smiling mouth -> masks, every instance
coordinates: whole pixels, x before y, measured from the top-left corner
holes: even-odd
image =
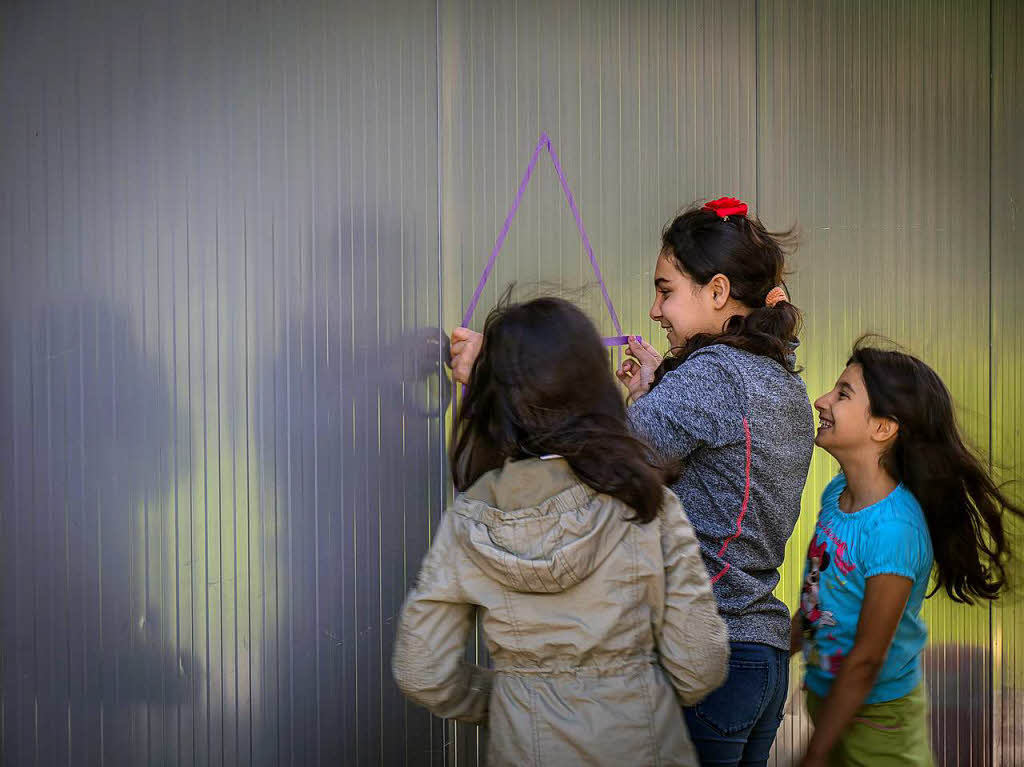
[[[819,416],[819,431],[831,429],[834,426],[834,422],[824,417]]]

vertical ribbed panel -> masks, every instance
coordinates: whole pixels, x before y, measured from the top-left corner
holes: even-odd
[[[996,0],[992,5],[992,179],[991,190],[992,260],[992,449],[994,464],[1002,469],[1003,480],[1024,477],[1024,312],[1021,308],[1024,297],[1024,216],[1020,203],[1024,198],[1024,6],[1014,0]],[[1024,599],[1019,592],[1024,579],[1019,548],[1014,583],[1018,590],[999,601],[993,615],[993,682],[995,690],[994,765],[1024,765]],[[1019,520],[1013,528],[1015,544],[1024,546],[1024,525]],[[1024,504],[1024,493],[1019,483],[1010,489],[1017,502]]]
[[[891,337],[935,367],[959,402],[961,422],[978,447],[988,448],[989,350],[989,26],[988,14],[969,2],[906,3],[786,2],[760,3],[759,152],[761,211],[770,221],[798,222],[803,237],[791,283],[794,302],[804,310],[806,322],[800,356],[812,398],[829,389],[842,370],[854,339],[867,330]],[[963,608],[937,596],[925,605],[931,640],[925,656],[926,680],[931,698],[933,747],[940,765],[990,765],[989,608]],[[805,554],[822,488],[838,469],[833,459],[818,450],[810,471],[803,516],[790,545],[778,595],[795,605]],[[790,714],[777,744],[778,764],[788,764],[809,733],[795,672]]]
[[[547,132],[560,159],[625,332],[652,336],[663,346],[664,334],[647,319],[661,227],[679,207],[699,197],[752,196],[755,185],[754,96],[755,26],[749,3],[706,2],[684,7],[668,2],[620,3],[519,2],[502,4],[447,0],[441,4],[441,101],[442,117],[444,317],[448,325],[459,322],[493,246],[539,135]],[[518,281],[529,295],[541,283],[552,284],[579,299],[607,335],[613,330],[573,220],[547,155],[542,156],[473,321],[478,328],[508,282]]]
[[[442,764],[443,727],[400,697],[389,672],[395,617],[423,552],[442,498],[438,318],[439,294],[435,7],[431,4],[321,2],[12,3],[1,11],[0,199],[2,532],[2,762],[13,765],[262,764]]]
[[[798,221],[804,237],[791,284],[795,301],[807,313],[801,356],[811,397],[826,391],[841,372],[854,339],[866,330],[885,334],[921,356],[941,374],[958,402],[963,425],[976,444],[988,447],[988,18],[973,3],[823,2],[762,2],[760,17],[759,165],[762,212],[769,220]],[[932,639],[924,661],[932,706],[933,747],[940,765],[989,765],[988,607],[965,608],[936,596],[925,608]],[[789,548],[778,595],[794,603],[821,490],[838,466],[819,451],[812,466],[805,496],[805,513]],[[791,714],[776,746],[780,765],[799,750],[809,731],[795,673]]]

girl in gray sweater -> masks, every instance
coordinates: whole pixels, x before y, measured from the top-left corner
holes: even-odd
[[[673,487],[695,529],[719,608],[729,630],[731,649],[730,671],[725,684],[700,704],[684,709],[690,733],[704,765],[765,765],[784,709],[788,687],[789,620],[786,606],[772,594],[788,541],[800,513],[800,500],[813,449],[813,414],[805,387],[794,366],[800,313],[783,291],[785,235],[772,235],[738,200],[727,198],[682,213],[665,228],[654,280],[656,295],[649,315],[666,330],[671,352],[665,359],[640,338],[630,339],[630,355],[617,373],[633,403],[628,412],[633,431],[651,443],[667,458],[682,461],[686,470]]]

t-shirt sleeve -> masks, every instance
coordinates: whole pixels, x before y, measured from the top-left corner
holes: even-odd
[[[739,387],[734,375],[710,353],[694,355],[676,369],[667,373],[660,383],[627,410],[632,430],[667,458],[684,459],[701,446],[720,447],[744,441],[743,417]]]
[[[869,578],[877,575],[888,574],[899,575],[915,581],[930,560],[927,531],[909,522],[890,521],[878,525],[867,533],[868,546],[864,558],[864,577]]]
[[[845,476],[841,473],[832,478],[821,494],[821,507],[823,508],[827,505],[837,502],[838,497],[846,486]]]

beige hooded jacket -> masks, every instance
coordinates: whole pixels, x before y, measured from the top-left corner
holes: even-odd
[[[695,535],[675,495],[666,489],[662,513],[648,525],[627,521],[633,512],[620,501],[581,485],[564,459],[514,461],[481,477],[444,515],[423,562],[417,585],[403,607],[393,660],[395,678],[405,694],[438,716],[489,725],[488,766],[548,765],[558,767],[573,765],[697,765],[679,705],[695,704],[725,681],[729,649],[725,625],[719,617]],[[484,669],[463,660],[479,608],[494,670]]]

